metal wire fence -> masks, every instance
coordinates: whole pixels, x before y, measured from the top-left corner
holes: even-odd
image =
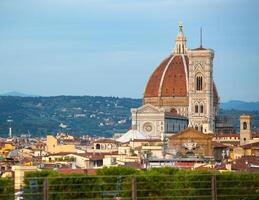
[[[26,177],[19,191],[14,192],[15,181],[11,179],[5,179],[5,183],[0,181],[0,199],[7,200],[11,199],[36,200],[66,200],[71,199],[75,200],[88,199],[112,200],[116,199],[119,200],[130,199],[134,200],[139,199],[155,199],[159,200],[165,199],[169,200],[202,199],[208,199],[212,200],[225,199],[234,200],[239,199],[254,200],[259,199],[259,175],[248,175],[244,174],[239,175],[203,174],[182,174],[178,175],[145,175],[123,176],[80,176],[78,175],[65,177]]]

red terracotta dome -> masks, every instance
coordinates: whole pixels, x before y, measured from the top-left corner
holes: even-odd
[[[179,54],[172,54],[163,60],[157,67],[150,76],[145,88],[144,95],[143,103],[149,103],[162,106],[165,105],[175,105],[179,104],[188,105],[188,88],[189,66],[189,60],[187,55]],[[214,105],[218,104],[219,100],[218,93],[215,85],[213,82],[214,101]]]
[[[186,46],[186,40],[185,36],[183,32],[183,27],[181,23],[179,26],[179,31],[175,41],[175,46],[173,50],[171,55],[164,59],[157,67],[150,76],[145,88],[143,102],[143,104],[151,104],[157,106],[175,107],[182,108],[187,108],[189,104],[189,83],[188,85],[189,77],[189,63],[188,50]],[[216,88],[213,82],[214,105],[218,104],[219,99]],[[192,51],[207,50],[201,47]],[[186,113],[188,111],[185,109]],[[193,85],[190,86],[193,87]]]
[[[163,60],[161,64],[156,68],[150,77],[147,83],[144,94],[144,98],[147,97],[186,97],[187,95],[187,91],[188,85],[187,87],[188,69],[188,57],[184,55],[170,55],[170,56]]]

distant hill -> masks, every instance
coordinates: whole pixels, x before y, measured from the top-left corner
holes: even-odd
[[[31,95],[19,92],[15,91],[11,91],[11,92],[4,93],[0,95],[1,96],[9,96],[24,97],[35,97],[39,95]]]
[[[54,134],[60,131],[68,132],[78,136],[84,134],[109,136],[116,132],[126,132],[131,125],[130,109],[141,105],[141,100],[137,99],[110,97],[86,96],[66,96],[44,97],[30,97],[8,96],[0,96],[0,135],[7,135],[8,129],[8,124],[6,120],[11,117],[13,120],[13,130],[14,134],[28,133],[29,131],[32,135],[36,135],[38,136],[48,134],[46,133]]]
[[[138,107],[141,105],[141,99],[122,98],[114,97],[86,96],[65,96],[43,97],[28,97],[12,96],[0,96],[0,136],[7,136],[8,128],[7,119],[12,118],[13,122],[12,126],[14,135],[29,132],[35,136],[42,136],[48,134],[55,134],[59,131],[68,132],[75,135],[81,135],[86,134],[104,136],[110,136],[114,133],[119,132],[126,132],[131,126],[131,116],[130,109]],[[230,102],[222,104],[223,109],[221,109],[220,114],[228,119],[238,130],[240,114],[246,113],[252,115],[253,119],[253,127],[259,127],[259,109],[256,111],[250,111],[257,107],[253,105],[248,106],[245,102],[238,104],[234,100],[234,104]]]
[[[235,100],[227,102],[224,103],[221,103],[221,108],[225,110],[235,110],[252,111],[259,111],[259,102],[247,102]]]

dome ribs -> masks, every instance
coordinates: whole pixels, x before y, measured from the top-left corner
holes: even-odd
[[[165,75],[162,85],[162,91],[161,96],[164,97],[183,97],[187,96],[186,81],[186,77],[184,68],[184,64],[181,56],[175,56],[173,60],[170,64]]]
[[[171,58],[172,56],[167,57],[169,58],[164,59],[160,65],[154,70],[147,83],[145,90],[144,97],[157,97],[158,95],[159,87],[162,76],[167,64]]]

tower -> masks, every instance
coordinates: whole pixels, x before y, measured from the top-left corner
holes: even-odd
[[[201,45],[199,48],[190,50],[188,51],[189,63],[189,92],[188,90],[189,102],[188,114],[189,120],[189,126],[194,127],[195,129],[205,133],[213,133],[215,129],[215,123],[216,105],[214,105],[214,96],[213,69],[213,65],[214,51],[211,49],[207,49],[203,48],[201,43]]]
[[[219,98],[215,84],[213,80],[213,65],[214,51],[210,49],[202,48],[202,33],[200,39],[200,47],[196,49],[188,49],[186,43],[186,39],[183,28],[183,25],[180,23],[173,50],[155,69],[149,78],[145,87],[143,102],[144,105],[150,104],[153,106],[164,109],[165,115],[175,115],[188,118],[188,126],[196,129],[205,133],[213,133],[215,129],[215,117],[218,111]],[[131,119],[140,118],[136,115],[140,116],[140,112],[134,112]],[[165,120],[162,123],[164,127],[163,131],[165,131],[168,124]],[[149,121],[149,117],[143,117],[143,121]]]
[[[9,138],[12,138],[12,124],[13,120],[9,117],[7,120],[7,122],[9,125],[9,130],[8,134]]]
[[[173,52],[173,54],[187,54],[186,38],[183,31],[183,26],[181,22],[179,24],[179,29],[178,34],[175,41],[175,46]]]
[[[240,118],[240,145],[248,144],[251,139],[251,116],[247,115],[241,115]]]
[[[11,137],[12,139],[12,127],[9,127],[9,135],[8,133],[10,139]]]

